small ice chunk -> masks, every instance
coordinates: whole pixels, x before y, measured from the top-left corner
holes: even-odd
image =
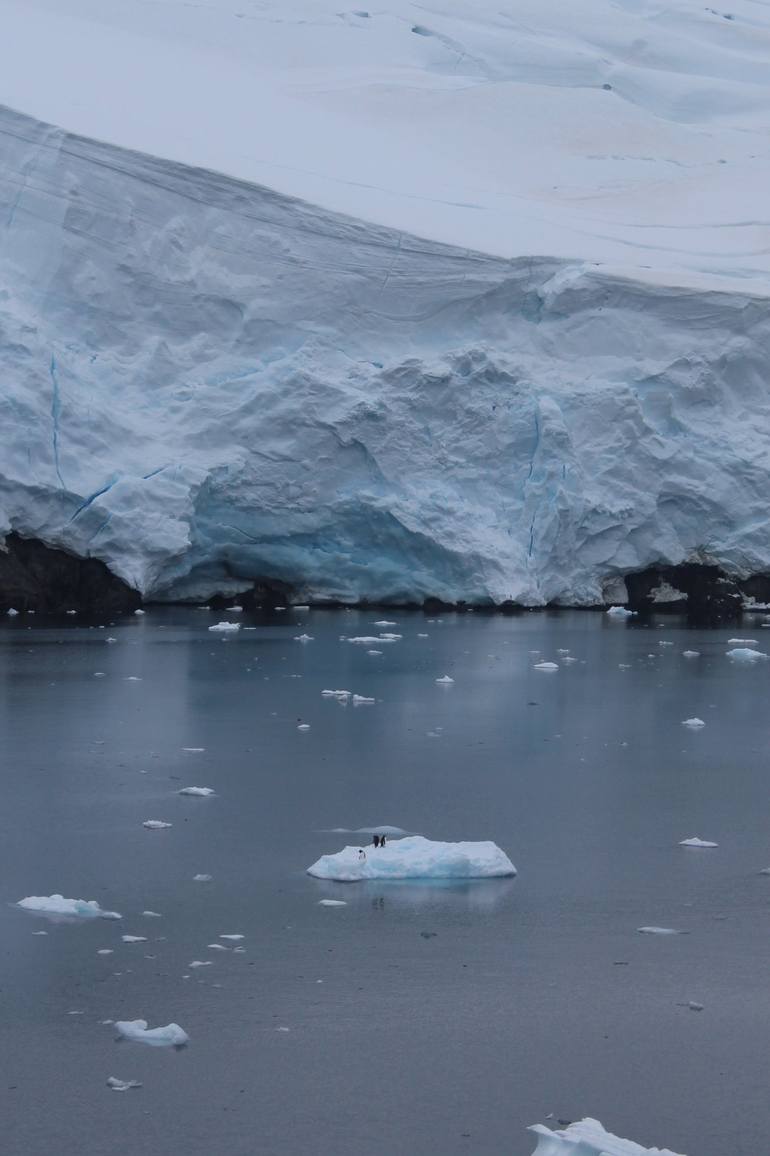
[[[551,672],[557,671],[559,668],[557,663],[546,661],[535,663],[533,669],[540,671]]]
[[[107,1078],[106,1084],[114,1091],[119,1092],[124,1092],[134,1088],[138,1088],[142,1087],[142,1083],[135,1080],[122,1080],[113,1076]],[[145,613],[142,611],[137,611],[134,613]]]
[[[239,933],[223,933],[218,937],[224,939],[231,941],[239,941],[244,939],[246,935]]]
[[[221,944],[215,943],[206,944],[207,948],[219,951],[227,951],[231,949],[226,946]]]
[[[150,910],[145,910],[141,913],[143,917],[156,918],[160,918],[162,917],[160,913]]]
[[[427,638],[430,636],[426,633],[418,633],[417,636],[419,638]]]
[[[314,877],[347,882],[370,879],[451,878],[484,878],[513,876],[517,871],[506,854],[494,842],[444,842],[432,841],[420,836],[411,836],[389,844],[366,857],[360,856],[359,846],[349,846],[335,854],[323,855],[306,872]]]
[[[668,936],[673,935],[686,934],[686,932],[677,929],[655,926],[644,926],[636,929],[638,933]]]
[[[727,656],[734,661],[747,664],[754,663],[762,659],[768,659],[768,654],[749,648],[740,647],[732,649],[726,652]]]
[[[352,698],[354,705],[368,704],[372,704],[376,701],[374,697],[370,697],[354,694]]]
[[[586,1118],[581,1121],[569,1124],[564,1130],[552,1131],[544,1125],[532,1125],[528,1130],[539,1136],[534,1156],[678,1156],[668,1149],[645,1148],[631,1141],[624,1140],[606,1131],[598,1120]]]
[[[739,647],[750,647],[758,645],[758,640],[752,639],[732,638],[728,640],[728,645]]]
[[[226,608],[227,612],[239,613],[243,611],[243,606],[239,605],[234,605]]]
[[[442,685],[449,685],[454,684],[455,680],[450,676],[445,674],[446,675],[436,678],[435,681],[436,683]]]
[[[303,633],[302,635],[296,636],[295,635],[294,640],[302,643],[306,643],[310,641],[314,640],[314,637]]]
[[[190,786],[180,789],[177,793],[184,796],[205,797],[212,797],[216,792],[211,788],[205,787]]]
[[[193,881],[202,882],[207,882],[212,881],[213,877],[212,875],[203,873],[199,873],[193,876]]]
[[[32,932],[32,935],[37,936],[47,936],[48,932],[44,930],[40,930]]]
[[[98,949],[96,954],[103,955],[108,955],[114,953],[114,949]]]
[[[566,656],[562,658],[562,663],[570,665],[578,662],[577,658],[570,656]]]
[[[198,968],[212,965],[212,961],[193,960],[188,966],[191,968]]]
[[[147,1021],[142,1019],[131,1021],[117,1021],[114,1025],[120,1036],[130,1040],[147,1044],[151,1046],[166,1046],[181,1047],[189,1042],[189,1036],[177,1023],[171,1023],[165,1026],[149,1029]]]
[[[297,729],[301,731],[307,731],[311,729],[310,724],[303,723],[303,724],[298,724]]]
[[[661,647],[670,647],[675,644],[671,641],[663,640],[659,640],[657,644]]]
[[[345,901],[329,899],[323,899],[318,902],[318,905],[326,907],[337,907],[346,906],[347,902]]]
[[[241,627],[240,623],[233,623],[225,621],[222,621],[207,628],[211,632],[217,632],[222,633],[235,632],[239,631]]]
[[[696,716],[682,721],[682,725],[686,726],[692,729],[700,729],[706,725],[704,721]]]
[[[386,627],[394,626],[398,625],[396,621],[383,620],[379,620],[372,623],[376,626],[381,628]]]
[[[135,616],[144,616],[146,612],[142,609],[136,609],[134,612]]]
[[[368,649],[367,652],[368,655],[375,656],[381,655],[383,652],[379,650],[375,649]]]
[[[692,1011],[699,1012],[703,1010],[705,1005],[695,1001],[688,1001],[687,1004],[688,1009]]]
[[[146,829],[157,830],[169,828],[173,825],[169,822],[155,819],[148,819],[142,824]]]
[[[94,672],[93,678],[94,677],[100,678],[102,677],[106,677],[106,673],[104,672]]]
[[[349,637],[345,640],[350,643],[370,646],[383,643],[395,643],[401,635],[381,635],[379,636],[363,636]]]
[[[98,918],[116,920],[123,918],[118,912],[103,910],[95,900],[86,901],[81,899],[74,899],[66,898],[59,894],[53,894],[49,896],[30,896],[18,901],[17,906],[33,913],[50,917],[79,918],[85,919]]]
[[[306,604],[296,604],[292,606],[292,610],[299,611],[309,611],[310,607]]]
[[[124,943],[131,943],[146,942],[148,937],[142,936],[138,936],[128,934],[120,936]]]
[[[73,616],[77,614],[77,611],[73,609],[70,609],[65,612],[68,615]]]
[[[683,657],[690,658],[699,657],[701,652],[694,650],[686,650],[682,652]]]
[[[620,619],[630,617],[636,615],[636,611],[629,610],[625,607],[619,606],[612,606],[605,612],[608,616]]]
[[[391,642],[399,640],[403,637],[401,634],[385,632],[384,633],[380,633],[378,641]]]
[[[127,676],[124,681],[142,681],[142,678],[138,676]]]
[[[697,837],[692,837],[680,841],[679,845],[687,847],[700,848],[717,848],[719,843],[703,840]]]
[[[325,689],[320,693],[325,697],[334,697],[339,699],[350,697],[352,692],[345,690],[337,690]]]
[[[182,750],[183,752],[192,753],[201,753],[205,751],[205,748],[197,748],[183,747]]]
[[[571,650],[562,648],[557,648],[557,654],[564,656],[569,654]]]
[[[14,608],[9,608],[7,612],[7,616],[13,617],[18,616],[19,612],[19,611]]]

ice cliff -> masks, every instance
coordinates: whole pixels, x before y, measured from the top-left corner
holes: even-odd
[[[0,45],[0,97],[53,117],[57,100],[66,123],[279,186],[283,191],[76,135],[5,108],[0,117],[0,529],[100,561],[147,599],[196,598],[248,588],[255,579],[286,582],[303,598],[591,604],[624,599],[621,577],[657,564],[709,563],[737,577],[770,572],[768,346],[770,323],[760,199],[766,173],[752,151],[770,86],[766,34],[740,23],[697,13],[681,0],[664,20],[647,4],[577,32],[576,15],[535,4],[527,53],[487,7],[454,2],[431,18],[393,0],[389,22],[295,3],[264,33],[278,60],[253,72],[275,103],[277,127],[250,107],[255,136],[273,160],[259,165],[223,65],[214,103],[222,134],[175,100],[156,101],[156,133],[147,106],[154,84],[133,91],[135,120],[124,111],[132,89],[118,50],[130,33],[114,24],[134,9],[77,0],[67,19],[90,16],[93,39],[83,42],[40,0],[21,6],[0,0],[18,35]],[[192,43],[235,52],[236,37],[217,3],[177,19],[221,22],[179,37],[179,93],[194,89]],[[314,132],[339,151],[322,176],[304,173],[297,150],[312,149]],[[169,57],[169,28],[158,26],[143,58],[150,78]],[[54,36],[71,47],[72,88],[55,89]],[[35,35],[51,75],[13,63],[13,52]],[[414,100],[414,122],[437,130],[427,163],[401,103]],[[386,196],[371,140],[380,142],[396,191]],[[300,61],[291,98],[280,57],[292,50]],[[263,47],[243,21],[242,50],[248,64]],[[371,28],[385,29],[377,61],[366,63]],[[316,75],[300,8],[317,37]],[[482,155],[473,142],[480,125],[493,132]],[[572,29],[560,49],[552,34],[554,20]],[[560,121],[577,101],[583,121]],[[517,159],[502,151],[508,125]],[[611,151],[634,138],[634,156]],[[359,146],[360,188],[351,183]],[[351,86],[340,122],[343,79]]]

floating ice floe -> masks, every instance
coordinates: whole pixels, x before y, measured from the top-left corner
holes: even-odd
[[[375,649],[368,649],[367,652],[368,655],[375,656],[381,655],[383,652],[379,650]]]
[[[208,949],[211,949],[219,951],[227,951],[232,950],[225,945],[217,943],[211,943],[206,945]]]
[[[678,1156],[669,1149],[645,1148],[631,1141],[625,1140],[607,1132],[599,1121],[590,1118],[586,1118],[581,1121],[572,1123],[563,1130],[552,1131],[544,1125],[533,1126],[528,1129],[539,1137],[533,1156]]]
[[[686,650],[682,652],[683,657],[690,658],[699,657],[701,652],[694,650]]]
[[[297,729],[301,731],[306,731],[310,729],[310,724],[306,724],[304,723],[299,725],[298,724]]]
[[[579,660],[576,658],[568,655],[562,658],[562,664],[569,665],[577,663]]]
[[[115,1077],[111,1076],[107,1078],[106,1084],[114,1091],[119,1092],[124,1092],[136,1088],[142,1087],[141,1082],[134,1080],[122,1080]],[[136,613],[145,613],[138,610]]]
[[[682,840],[679,844],[680,846],[696,848],[718,848],[718,843],[704,840],[697,837],[692,837]]]
[[[141,824],[147,829],[154,830],[166,829],[172,827],[172,823],[154,819],[148,819]]]
[[[142,681],[142,678],[138,676],[127,676],[124,681]]]
[[[570,650],[566,648],[557,648],[557,652],[560,656],[564,656],[570,654]]]
[[[419,638],[427,638],[430,636],[426,633],[418,633],[417,636]]]
[[[612,606],[605,612],[608,616],[620,619],[635,616],[637,612],[629,610],[627,608],[620,606]]]
[[[7,616],[13,617],[18,616],[19,612],[19,611],[14,608],[9,608],[7,612]]]
[[[314,637],[307,634],[302,634],[294,637],[294,641],[297,641],[302,643],[306,643],[310,641],[314,640]]]
[[[142,609],[136,609],[134,612],[135,616],[144,616],[146,612]]]
[[[205,961],[197,960],[193,960],[188,966],[191,968],[199,968],[212,965],[212,961],[204,960]]]
[[[345,901],[329,899],[323,899],[318,902],[318,905],[326,907],[337,907],[346,906],[347,902]]]
[[[327,697],[331,697],[339,699],[345,699],[351,696],[352,692],[345,690],[337,690],[325,689],[321,691],[322,696]]]
[[[113,920],[118,920],[123,917],[118,912],[103,910],[96,900],[87,901],[80,899],[65,898],[60,894],[53,894],[49,896],[32,896],[24,898],[15,905],[32,913],[53,917],[86,919],[99,918]]]
[[[213,877],[212,875],[204,873],[199,873],[193,876],[193,881],[200,882],[207,882],[212,881]]]
[[[244,934],[240,933],[224,933],[220,934],[219,938],[228,940],[229,941],[239,941],[245,938]]]
[[[670,647],[674,645],[674,643],[670,641],[664,640],[659,640],[657,644],[661,647]]]
[[[142,1019],[131,1021],[117,1021],[114,1025],[120,1036],[130,1040],[158,1047],[181,1047],[189,1042],[189,1036],[177,1023],[171,1023],[165,1026],[149,1029],[147,1021]]]
[[[733,648],[725,653],[733,661],[745,663],[752,663],[769,658],[767,654],[751,648]]]
[[[205,797],[212,797],[216,792],[211,788],[205,787],[190,786],[180,789],[177,793],[184,796]]]
[[[732,638],[728,640],[728,645],[738,647],[752,647],[758,645],[758,640],[746,638],[747,639],[739,638]]]
[[[103,956],[115,953],[114,952],[114,949],[98,949],[97,954]]]
[[[354,705],[372,704],[376,701],[374,697],[369,697],[357,694],[355,694],[351,697]]]
[[[395,621],[383,620],[379,620],[372,623],[376,626],[381,628],[386,627],[399,625]]]
[[[122,935],[121,938],[123,942],[128,944],[142,942],[147,942],[147,937],[143,936],[137,936],[128,934],[126,935]]]
[[[162,918],[161,914],[152,910],[145,910],[141,913],[143,917],[156,918]]]
[[[682,721],[682,725],[692,729],[700,729],[706,725],[704,721],[696,716]]]
[[[435,679],[435,683],[442,685],[447,685],[454,684],[455,680],[451,677],[445,674],[444,676]]]
[[[638,933],[668,936],[672,935],[687,934],[687,932],[677,929],[655,926],[644,926],[636,929]]]
[[[306,604],[297,604],[292,606],[292,609],[296,611],[309,611],[310,606]]]
[[[221,621],[208,627],[209,632],[219,632],[221,633],[236,632],[241,629],[241,623],[233,623],[225,621]]]
[[[770,867],[766,867],[768,868],[761,869],[758,874],[766,875],[770,875]]]
[[[420,879],[424,878],[457,879],[503,877],[516,875],[516,869],[508,857],[494,842],[444,842],[432,841],[420,836],[411,836],[389,844],[384,848],[369,848],[362,859],[359,846],[348,846],[338,853],[323,856],[306,870],[313,877],[348,882],[371,879]]]
[[[107,677],[105,672],[94,672],[93,678],[94,677],[99,678],[103,677]]]
[[[533,669],[545,672],[552,672],[556,671],[560,668],[556,662],[544,661],[543,662],[535,663]]]
[[[201,753],[205,751],[205,748],[197,748],[183,747],[181,751],[188,753]]]

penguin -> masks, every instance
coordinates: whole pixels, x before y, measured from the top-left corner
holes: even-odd
[[[374,834],[373,837],[373,844],[375,848],[380,847],[381,843],[380,835]]]
[[[358,855],[359,859],[360,862],[364,862],[366,859],[366,855],[365,851],[361,848],[360,847]]]

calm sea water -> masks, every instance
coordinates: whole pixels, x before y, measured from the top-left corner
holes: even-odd
[[[206,627],[226,615],[170,607],[99,629],[74,618],[63,624],[23,616],[0,624],[2,1050],[0,1088],[4,1156],[143,1154],[355,1154],[366,1148],[401,1154],[530,1156],[527,1124],[593,1115],[622,1135],[694,1156],[756,1156],[767,1148],[770,888],[770,759],[770,663],[738,668],[724,656],[734,634],[765,640],[760,618],[738,630],[690,631],[671,619],[642,628],[579,612],[502,617],[310,611],[238,616],[244,628],[224,641]],[[304,874],[318,855],[356,841],[327,829],[389,823],[439,839],[494,839],[520,868],[517,879],[458,884],[324,884]],[[55,925],[11,906],[25,895],[56,892],[123,912],[123,921]],[[181,1023],[192,1043],[180,1052],[119,1041],[104,1019]],[[404,637],[375,656],[339,636],[374,633],[382,616]],[[345,707],[320,695],[328,686],[377,697],[374,706]],[[562,648],[580,661],[548,675],[532,668]],[[104,1085],[109,1075],[143,1081],[139,1090],[117,1095]],[[242,954],[206,946],[232,932],[244,934]],[[720,843],[716,851],[683,850],[677,841],[695,835]],[[640,925],[667,925],[690,934],[668,937],[639,935]],[[188,785],[213,787],[215,799],[182,798],[175,792]],[[170,821],[168,831],[144,830],[148,817]],[[695,714],[708,724],[695,733],[680,724]],[[320,908],[320,898],[345,898],[347,907]],[[147,942],[123,944],[121,934],[146,935]]]

